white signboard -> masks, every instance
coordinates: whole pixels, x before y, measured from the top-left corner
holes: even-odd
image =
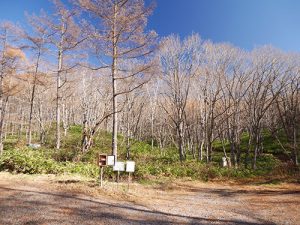
[[[135,162],[133,161],[126,161],[126,172],[133,173],[135,170]]]
[[[125,163],[123,162],[116,162],[114,166],[113,167],[113,171],[125,171]]]
[[[107,158],[107,165],[110,166],[114,166],[115,164],[115,156],[113,155],[108,155]]]

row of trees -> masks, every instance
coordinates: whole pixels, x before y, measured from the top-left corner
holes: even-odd
[[[122,132],[126,145],[128,159],[132,139],[148,141],[152,147],[156,146],[163,150],[166,146],[176,146],[180,160],[184,161],[188,153],[199,160],[212,161],[214,153],[213,143],[218,140],[223,146],[224,155],[236,168],[242,164],[256,168],[256,160],[263,151],[263,132],[268,131],[286,152],[290,152],[294,164],[298,164],[300,111],[299,103],[300,87],[300,58],[298,54],[285,53],[271,47],[263,47],[247,52],[228,44],[217,44],[203,40],[196,33],[182,40],[174,34],[158,41],[155,31],[146,31],[147,19],[153,9],[153,5],[145,6],[143,0],[75,0],[71,6],[67,7],[57,0],[54,4],[54,13],[28,16],[29,31],[6,22],[1,24],[0,111],[0,152],[3,148],[2,140],[9,133],[16,134],[20,139],[22,134],[26,133],[28,145],[32,142],[32,134],[37,136],[43,144],[54,123],[56,127],[56,138],[55,148],[60,149],[61,135],[66,135],[71,124],[82,124],[82,152],[89,151],[95,136],[101,128],[112,132],[112,154],[117,155],[117,134]],[[244,135],[249,135],[248,146],[242,150],[241,141]],[[241,154],[245,152],[245,159],[242,163]],[[281,142],[283,133],[287,141]]]
[[[201,161],[203,157],[203,150],[205,150],[207,163],[212,160],[213,142],[217,140],[222,143],[225,157],[228,157],[225,146],[230,145],[230,162],[237,167],[241,164],[241,155],[242,151],[246,152],[245,164],[248,165],[250,155],[253,155],[253,168],[256,168],[257,157],[263,152],[263,133],[267,131],[271,133],[275,141],[279,143],[286,152],[291,151],[291,157],[294,163],[298,165],[299,131],[300,114],[299,97],[300,86],[299,55],[293,54],[287,54],[268,46],[256,49],[251,52],[246,52],[227,44],[214,44],[208,41],[201,41],[199,35],[193,35],[182,41],[176,36],[167,37],[163,40],[164,46],[159,52],[161,77],[159,81],[162,99],[158,100],[162,110],[173,123],[173,136],[177,138],[175,142],[179,150],[180,159],[183,160],[187,151],[192,153],[194,157],[198,156]],[[249,142],[246,149],[241,149],[241,142],[243,135],[249,135]],[[284,145],[279,137],[283,132],[288,144]]]

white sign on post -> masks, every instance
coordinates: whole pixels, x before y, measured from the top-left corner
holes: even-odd
[[[135,170],[135,162],[133,161],[126,161],[126,172],[133,173]]]
[[[116,162],[114,166],[113,167],[113,171],[125,171],[125,163],[123,162]]]
[[[108,155],[107,158],[107,165],[110,166],[114,166],[115,164],[115,156],[113,155]]]

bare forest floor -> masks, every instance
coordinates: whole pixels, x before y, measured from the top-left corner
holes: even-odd
[[[34,175],[14,175],[4,172],[0,172],[0,224],[33,224],[144,224],[300,224],[300,184],[252,185],[245,185],[230,183],[205,183],[193,181],[176,181],[153,185],[130,184],[129,189],[127,184],[105,183],[102,190],[95,181],[74,176]]]

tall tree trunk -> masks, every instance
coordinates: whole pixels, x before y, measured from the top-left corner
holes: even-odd
[[[181,162],[185,160],[184,147],[184,140],[183,127],[182,114],[183,113],[179,112],[179,123],[177,127],[178,140],[179,156]]]
[[[3,151],[3,137],[5,133],[4,130],[4,120],[6,112],[6,109],[8,101],[8,97],[7,96],[4,100],[2,95],[1,97],[1,110],[0,114],[1,112],[0,123],[0,155],[2,155]]]
[[[154,118],[153,111],[151,108],[151,147],[152,151],[154,147]]]
[[[118,122],[117,103],[117,82],[116,78],[117,66],[117,54],[116,35],[116,19],[117,9],[117,5],[115,2],[114,9],[113,28],[112,37],[113,35],[113,51],[112,66],[111,70],[112,76],[112,91],[113,97],[112,101],[113,119],[112,141],[112,153],[115,157],[115,161],[117,161],[117,142]]]
[[[62,67],[63,53],[61,48],[60,47],[58,54],[58,70],[57,75],[56,92],[57,96],[56,101],[56,148],[59,149],[60,149],[61,139],[60,126],[61,114],[60,116],[61,110],[60,110],[61,92],[61,75]]]
[[[0,76],[0,113],[0,155],[2,155],[3,151],[3,133],[4,123],[4,119],[6,108],[6,106],[4,98],[4,92],[3,88],[4,82],[4,73],[3,68],[5,64],[1,62],[1,66],[2,68]],[[6,40],[7,36],[6,29],[4,33],[5,38],[4,40],[2,53],[2,57],[3,59],[5,55],[6,45]]]
[[[201,161],[203,160],[203,151],[204,141],[202,141],[200,145],[198,147],[198,160]]]
[[[128,98],[128,96],[126,96],[127,100],[126,98],[127,103],[126,118],[126,159],[129,160],[130,158],[130,127],[129,114],[130,108]]]
[[[39,50],[37,57],[36,65],[34,74],[34,78],[33,83],[31,96],[30,103],[29,121],[28,130],[28,144],[31,144],[32,138],[32,126],[33,110],[35,94],[36,88],[36,84],[38,71],[40,56],[40,52]]]
[[[257,163],[256,165],[257,161],[257,157],[259,152],[259,146],[260,148],[259,143],[260,143],[259,138],[259,134],[258,132],[260,131],[256,130],[255,133],[255,142],[254,153],[253,164],[252,166],[255,171],[257,168]]]
[[[82,152],[86,152],[88,149],[89,148],[88,143],[88,134],[87,121],[87,117],[86,112],[84,112],[83,117],[83,123],[82,138]]]
[[[298,158],[298,154],[297,139],[297,128],[294,127],[293,132],[293,161],[294,165],[298,166],[299,165]]]

